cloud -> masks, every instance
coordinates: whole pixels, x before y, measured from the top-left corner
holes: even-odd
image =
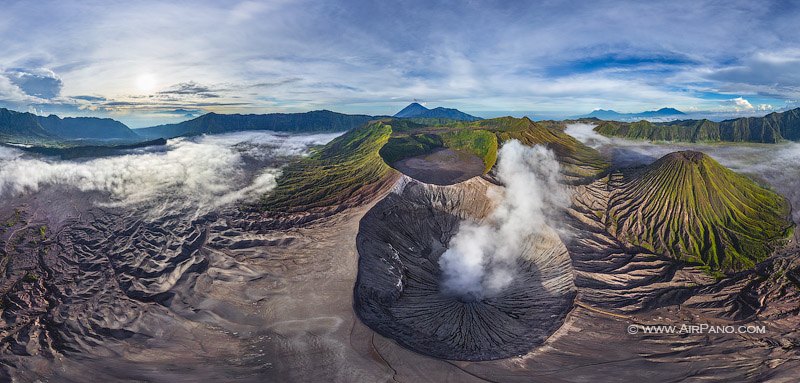
[[[800,95],[800,49],[794,48],[771,51],[759,51],[745,58],[736,64],[713,70],[706,77],[719,83],[718,88],[723,91],[745,90],[752,93],[787,98],[791,98]]]
[[[15,84],[7,77],[4,74],[0,73],[0,101],[3,101],[8,104],[12,104],[19,103],[31,100],[31,98],[26,94]]]
[[[22,68],[13,68],[5,71],[3,75],[27,95],[44,99],[51,99],[59,96],[63,85],[61,79],[52,70],[45,68],[26,69]]]
[[[738,97],[736,98],[727,100],[722,104],[732,107],[736,111],[751,111],[755,109],[750,102],[742,97]]]
[[[609,145],[611,141],[610,138],[604,136],[594,131],[596,125],[592,124],[587,124],[579,123],[577,124],[570,124],[566,126],[565,133],[566,133],[580,141],[586,145],[596,149],[605,145]]]
[[[193,81],[188,82],[179,83],[157,93],[161,95],[174,96],[184,96],[188,95],[203,98],[218,98],[220,97],[212,87],[199,84]]]
[[[756,110],[761,111],[771,111],[775,109],[772,105],[768,104],[759,104],[756,106]]]
[[[72,96],[71,98],[78,100],[88,101],[93,102],[106,101],[108,100],[104,97],[100,96],[81,95],[77,96]]]

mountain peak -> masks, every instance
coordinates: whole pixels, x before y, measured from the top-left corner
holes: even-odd
[[[685,115],[686,113],[680,111],[674,108],[670,107],[665,107],[657,110],[655,113],[667,115]]]
[[[429,109],[422,105],[416,102],[413,102],[393,116],[399,118],[429,118],[448,119],[464,121],[476,121],[481,119],[481,118],[473,116],[455,109],[451,108],[437,107],[433,109]]]
[[[699,164],[709,158],[707,155],[701,152],[689,150],[684,151],[680,151],[671,153],[662,158],[667,162],[690,162],[695,164]]]
[[[429,111],[430,110],[417,102],[413,102],[394,115],[394,117],[401,118],[409,118],[416,117],[419,115]]]

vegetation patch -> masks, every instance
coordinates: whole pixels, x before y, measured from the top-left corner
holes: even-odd
[[[23,281],[26,282],[31,283],[35,282],[39,280],[39,275],[33,272],[29,272],[23,277]]]

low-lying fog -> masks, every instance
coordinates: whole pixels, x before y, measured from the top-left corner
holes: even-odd
[[[789,199],[793,207],[793,218],[796,223],[800,223],[800,143],[764,144],[729,143],[709,144],[675,143],[656,143],[605,137],[593,131],[594,125],[588,124],[572,124],[567,126],[565,132],[573,136],[584,143],[610,156],[616,167],[629,167],[649,164],[669,153],[682,150],[692,150],[704,152],[728,168],[756,179]]]
[[[256,198],[273,187],[281,166],[287,163],[291,158],[308,154],[310,147],[326,143],[340,134],[291,135],[268,132],[242,132],[220,135],[170,139],[166,145],[128,150],[117,156],[76,160],[66,160],[29,154],[19,149],[0,146],[0,198],[35,192],[42,188],[55,185],[71,187],[84,192],[100,192],[104,197],[95,202],[102,206],[134,206],[160,210],[189,208],[201,211],[233,202]]]

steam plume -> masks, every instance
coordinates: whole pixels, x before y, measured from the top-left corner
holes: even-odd
[[[439,263],[443,273],[443,289],[447,292],[466,297],[480,298],[498,293],[514,280],[516,261],[527,249],[531,237],[541,234],[554,211],[568,204],[568,195],[564,187],[559,184],[559,165],[551,151],[541,146],[528,147],[513,139],[502,146],[499,152],[497,174],[499,179],[505,186],[496,208],[484,224],[462,222],[459,231],[450,242],[449,248],[441,257]]]

